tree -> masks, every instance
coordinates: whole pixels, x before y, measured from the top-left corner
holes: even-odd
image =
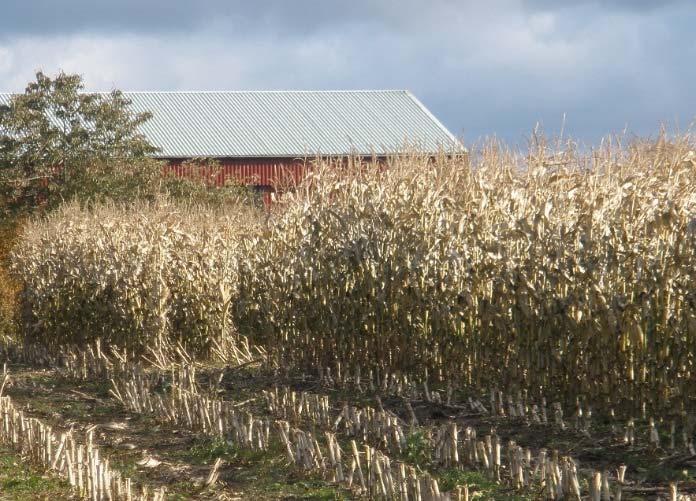
[[[28,84],[24,93],[12,96],[8,106],[0,106],[0,202],[5,210],[34,209],[41,203],[50,206],[77,196],[90,197],[90,191],[102,186],[114,189],[114,180],[126,180],[125,176],[133,174],[132,168],[120,173],[123,166],[139,166],[137,174],[142,178],[150,179],[160,168],[158,163],[146,160],[147,156],[157,151],[139,131],[139,127],[151,117],[151,113],[133,113],[129,108],[131,103],[119,90],[106,94],[85,93],[81,76],[60,73],[53,79],[38,71],[35,81]]]

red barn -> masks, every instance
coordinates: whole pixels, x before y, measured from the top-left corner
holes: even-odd
[[[168,161],[180,175],[185,175],[180,166],[186,160],[203,157],[218,159],[223,167],[217,179],[220,184],[231,178],[241,183],[254,186],[260,191],[269,192],[285,180],[300,178],[307,159],[353,155],[383,157],[401,150],[408,144],[424,152],[461,150],[461,144],[410,92],[402,90],[368,91],[239,91],[217,92],[126,92],[134,111],[150,111],[154,117],[142,126],[142,131],[152,144],[161,149],[155,156]]]
[[[180,175],[192,175],[181,166],[185,161],[197,158],[214,158],[222,164],[222,170],[216,174],[215,183],[222,184],[231,179],[255,187],[266,196],[287,181],[300,180],[307,161],[318,157],[344,157],[350,155],[382,158],[402,150],[408,145],[425,153],[464,150],[456,138],[410,92],[403,90],[357,90],[353,91],[235,91],[213,92],[124,92],[136,112],[152,112],[152,119],[141,126],[141,130],[150,142],[160,150],[155,157],[168,161],[170,168]],[[0,104],[9,101],[11,94],[0,94]]]

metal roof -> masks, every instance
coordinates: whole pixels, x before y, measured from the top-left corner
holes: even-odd
[[[218,157],[301,157],[306,156],[360,154],[366,155],[395,153],[409,147],[426,152],[464,149],[454,136],[410,92],[403,90],[358,90],[354,91],[251,91],[191,92],[123,92],[132,102],[132,109],[137,112],[150,111],[154,117],[141,126],[141,130],[151,143],[162,150],[155,155],[161,158]],[[0,94],[0,103],[9,99],[10,94]]]

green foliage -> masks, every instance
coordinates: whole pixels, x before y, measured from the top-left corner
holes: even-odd
[[[349,499],[348,493],[321,478],[305,472],[298,476],[295,468],[287,463],[284,453],[284,447],[278,442],[272,442],[268,451],[257,451],[240,448],[225,440],[217,438],[208,440],[199,440],[187,450],[177,453],[177,457],[188,463],[196,465],[211,465],[220,457],[228,467],[234,470],[234,480],[238,489],[243,491],[247,499],[284,499],[335,500]],[[173,499],[189,499],[184,496],[178,497],[174,489],[183,485],[179,482],[170,492]]]
[[[429,442],[426,436],[421,431],[417,431],[410,434],[406,437],[406,441],[404,453],[405,458],[408,463],[416,465],[423,466],[430,462]]]
[[[214,181],[220,173],[220,165],[213,159],[197,159],[182,165],[192,174],[185,177],[168,174],[166,164],[148,157],[157,151],[137,129],[151,117],[151,113],[133,113],[130,109],[131,102],[119,91],[103,94],[85,93],[82,78],[78,75],[59,74],[53,79],[39,72],[23,93],[12,96],[9,106],[0,106],[0,213],[30,212],[38,208],[52,209],[64,202],[75,200],[81,204],[142,199],[151,201],[164,193],[175,199],[184,199],[217,206],[235,204],[242,200],[255,203],[251,191],[233,182],[219,188]]]
[[[26,465],[19,456],[3,448],[0,448],[0,498],[4,500],[25,501],[40,499],[73,499],[70,487],[66,481],[47,475],[42,475]]]
[[[107,201],[128,202],[140,199],[151,201],[157,198],[161,190],[161,181],[162,162],[147,158],[125,160],[113,159],[77,165],[73,168],[71,175],[61,187],[60,201],[76,201],[83,205],[87,204],[102,203]],[[53,200],[49,206],[56,206]]]
[[[261,202],[248,187],[228,179],[222,186],[218,181],[222,175],[222,166],[218,160],[211,158],[195,158],[182,163],[180,168],[184,175],[177,175],[165,168],[160,190],[166,193],[171,199],[192,201],[216,207],[233,206],[243,203],[250,205],[260,206]]]
[[[242,450],[233,443],[220,438],[216,438],[210,440],[197,443],[188,450],[187,459],[195,464],[212,464],[219,458],[229,462],[233,461],[241,455],[246,456],[250,454],[254,454],[259,457],[263,455],[263,452]]]
[[[459,486],[468,486],[471,498],[479,499],[502,500],[511,501],[515,500],[522,501],[532,498],[518,493],[512,493],[502,485],[487,477],[482,472],[469,471],[454,469],[449,469],[438,473],[440,492],[450,492],[455,490]]]
[[[84,93],[82,78],[78,75],[59,74],[53,79],[38,71],[35,81],[28,84],[24,93],[12,96],[9,106],[0,106],[0,203],[5,211],[32,210],[41,204],[56,205],[79,194],[83,197],[104,193],[106,188],[119,185],[122,189],[137,182],[144,175],[148,177],[157,171],[151,165],[138,163],[156,150],[138,130],[139,126],[150,118],[150,113],[132,113],[129,109],[130,101],[119,91],[103,94]],[[126,173],[119,171],[125,164],[137,169],[135,179],[130,183],[125,183]]]

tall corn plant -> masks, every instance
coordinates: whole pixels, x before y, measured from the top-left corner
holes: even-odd
[[[95,338],[138,349],[179,341],[193,350],[204,353],[230,333],[229,304],[236,290],[236,264],[239,235],[254,229],[254,219],[248,208],[240,207],[236,214],[225,215],[213,209],[160,202],[133,206],[104,205],[84,210],[73,204],[29,225],[14,255],[14,269],[23,284],[24,333],[28,342],[39,342],[52,346],[83,343]]]
[[[235,312],[239,328],[274,350],[278,360],[315,368],[341,362],[346,370],[375,368],[415,373],[459,384],[527,389],[572,401],[581,396],[594,402],[677,409],[695,395],[692,368],[696,339],[694,306],[696,237],[696,157],[689,137],[670,143],[663,139],[624,146],[608,142],[589,154],[579,154],[570,147],[559,153],[540,141],[525,155],[512,153],[497,145],[488,145],[470,161],[412,156],[394,159],[389,167],[323,165],[293,194],[285,197],[265,234],[249,241],[240,270],[240,301]]]

